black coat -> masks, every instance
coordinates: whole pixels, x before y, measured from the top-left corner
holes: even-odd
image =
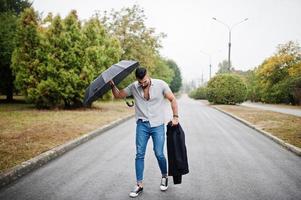
[[[180,124],[173,126],[172,127],[170,122],[167,126],[167,143],[168,165],[168,175],[173,177],[174,184],[180,184],[182,181],[182,175],[189,173],[187,154],[187,152],[185,142],[185,135],[183,130]]]

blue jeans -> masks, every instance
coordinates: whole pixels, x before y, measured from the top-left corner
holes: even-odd
[[[149,122],[147,121],[143,122],[142,120],[138,120],[137,122],[136,131],[136,157],[135,161],[136,177],[137,182],[142,182],[143,180],[144,162],[145,153],[149,137],[151,136],[153,141],[153,149],[159,165],[160,170],[162,175],[165,176],[167,175],[167,168],[166,159],[163,152],[164,148],[165,134],[164,128],[164,124],[161,125],[156,127],[151,127]]]

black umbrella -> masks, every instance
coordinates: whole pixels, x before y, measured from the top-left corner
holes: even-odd
[[[125,78],[135,69],[139,66],[139,62],[135,61],[131,61],[123,60],[118,63],[113,65],[109,68],[100,74],[87,88],[85,94],[83,105],[86,106],[90,106],[92,103],[94,101],[102,96],[111,89],[110,82],[108,81],[113,80],[116,85],[117,85]],[[128,102],[127,103],[129,106]]]

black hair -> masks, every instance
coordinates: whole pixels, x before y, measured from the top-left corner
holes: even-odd
[[[145,76],[147,73],[147,72],[146,68],[142,67],[138,67],[135,72],[136,78],[142,80]]]

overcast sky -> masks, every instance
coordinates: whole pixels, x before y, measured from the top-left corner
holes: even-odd
[[[154,27],[157,32],[164,32],[168,36],[162,41],[163,47],[160,51],[163,56],[175,60],[181,70],[184,80],[201,78],[202,72],[206,81],[209,75],[209,57],[202,53],[202,51],[211,54],[212,60],[212,74],[216,73],[218,63],[227,58],[228,52],[228,29],[224,25],[213,20],[213,16],[230,26],[248,17],[248,20],[236,26],[232,30],[232,38],[231,59],[233,66],[237,69],[243,70],[252,69],[262,63],[264,59],[270,56],[275,52],[277,45],[291,40],[301,42],[301,0],[139,0],[56,0],[34,0],[33,6],[37,10],[45,15],[49,12],[66,16],[71,9],[77,10],[80,19],[87,19],[95,13],[95,10],[110,10],[113,8],[118,10],[123,7],[130,7],[134,4],[140,5],[145,11],[147,18],[146,24],[150,27]]]

